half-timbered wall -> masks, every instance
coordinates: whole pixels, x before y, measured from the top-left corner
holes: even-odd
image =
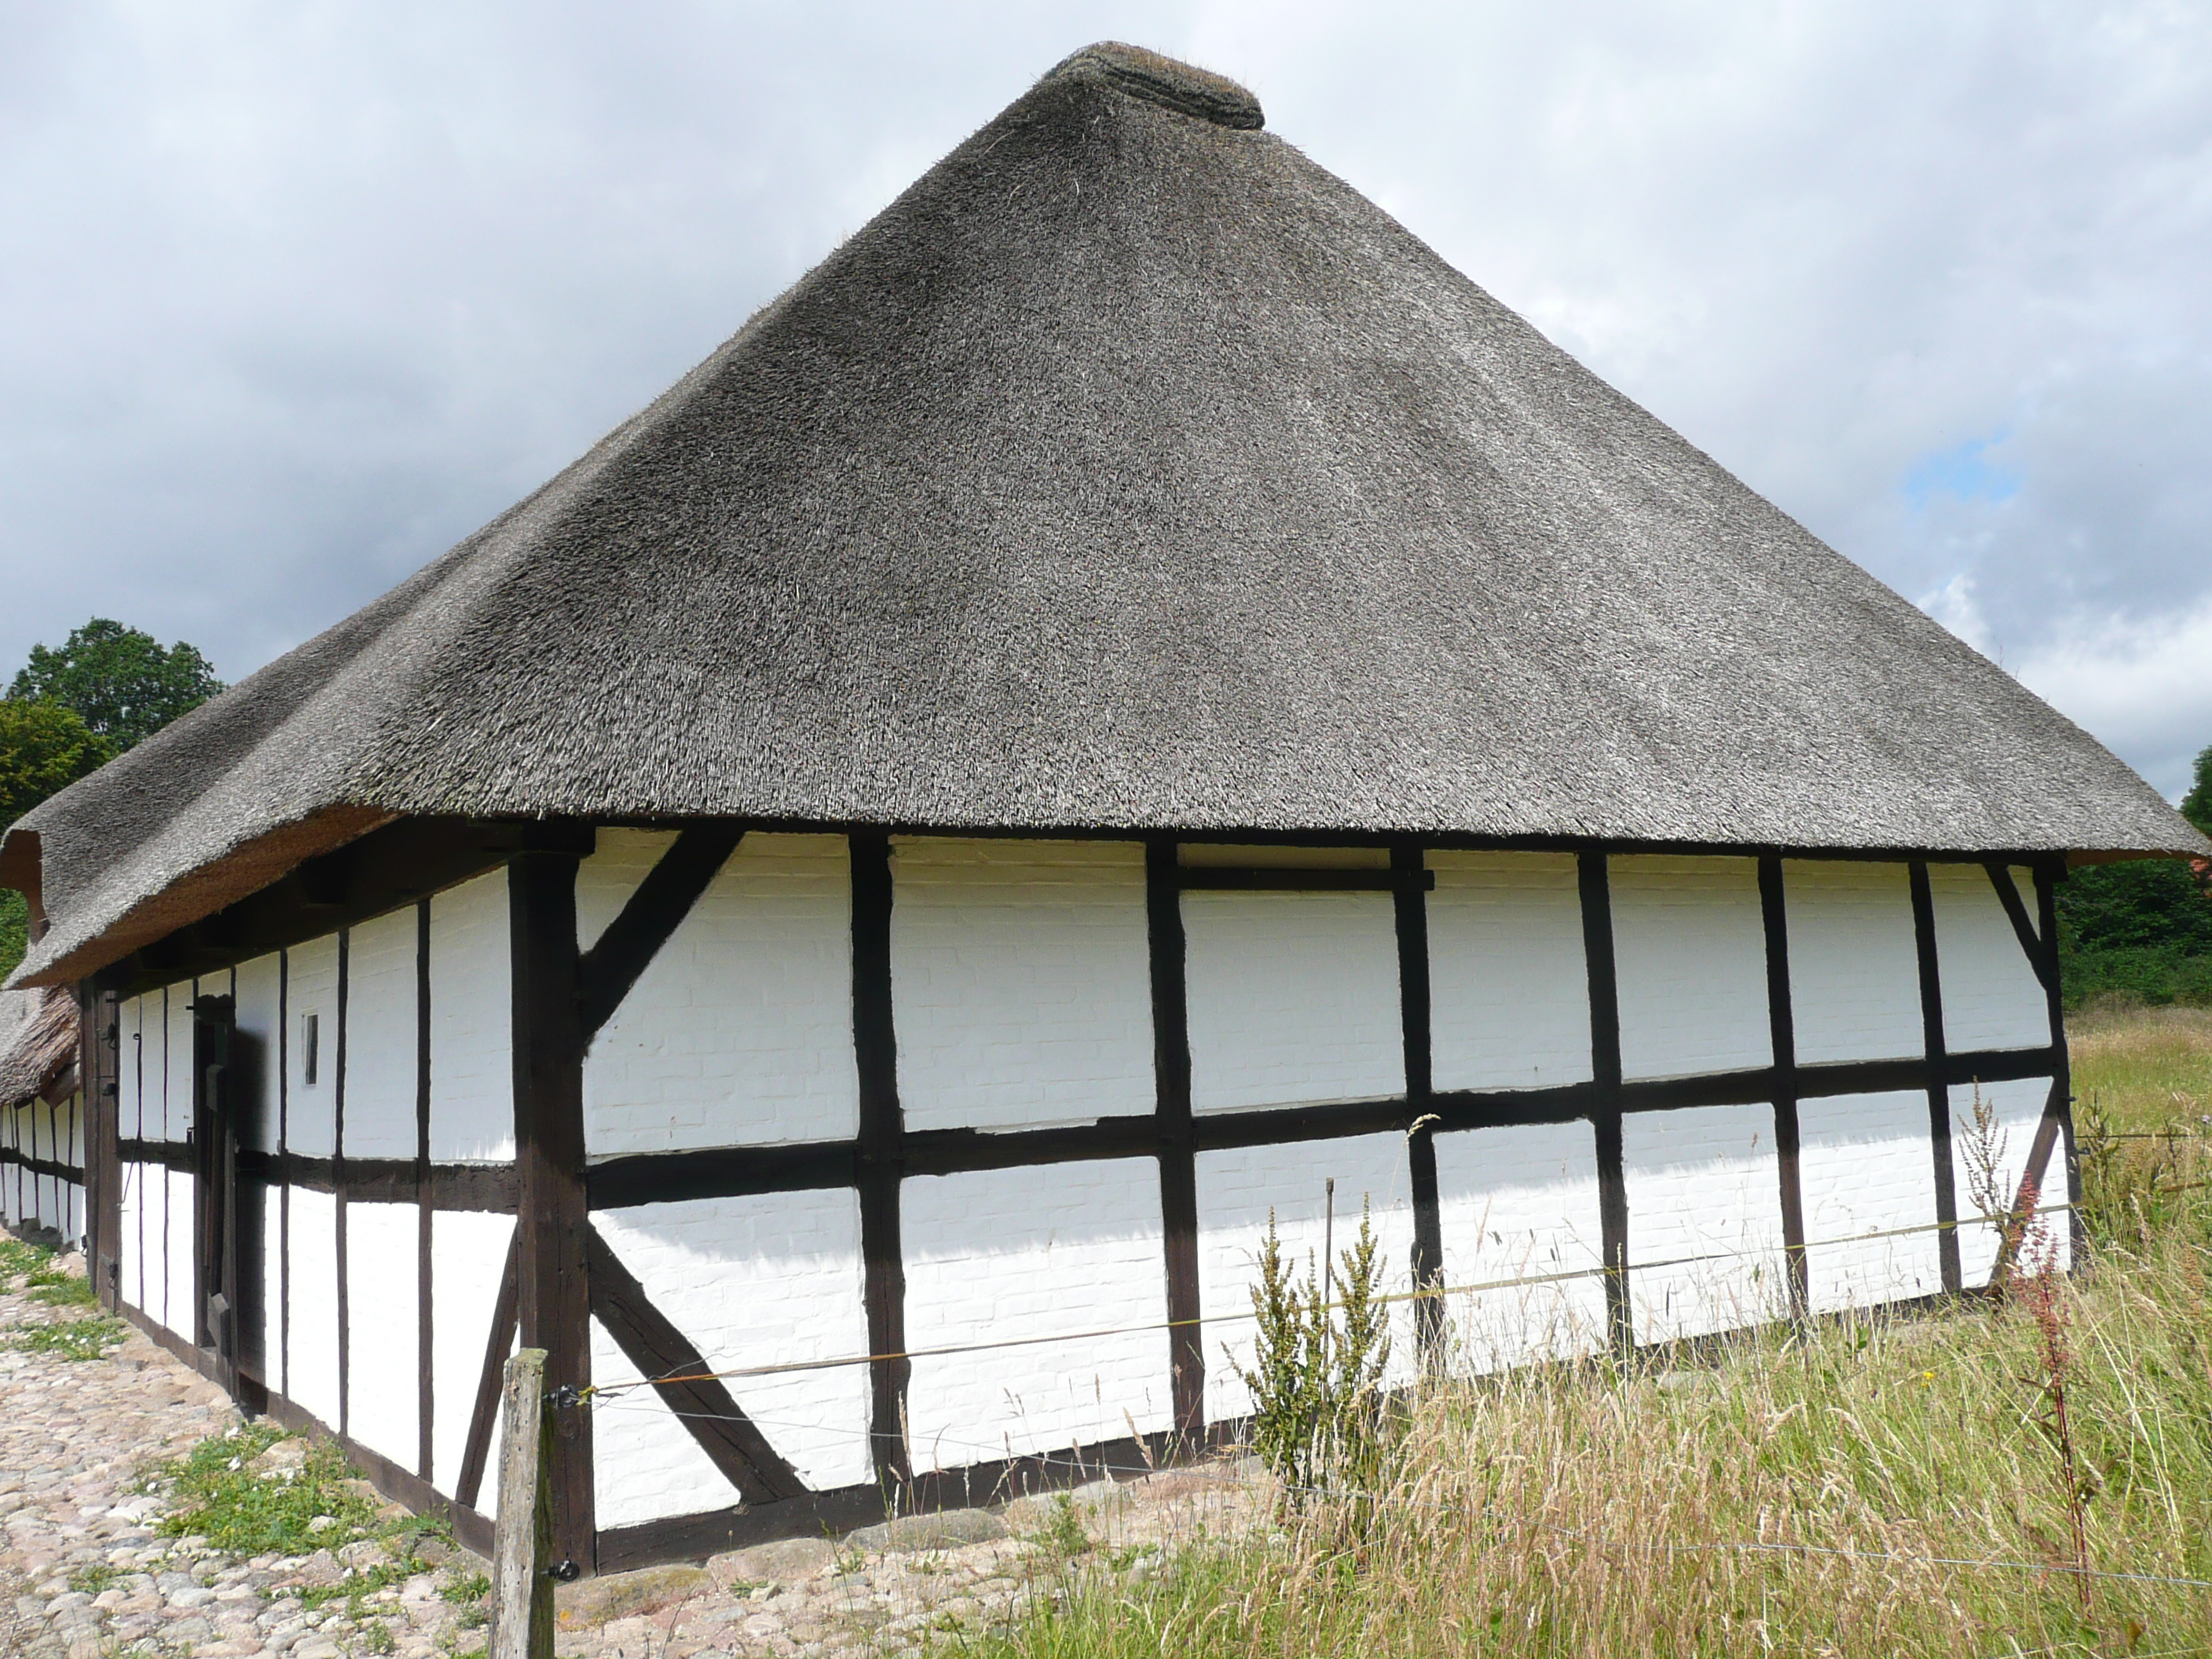
[[[0,1219],[13,1229],[52,1231],[70,1245],[81,1241],[85,1228],[84,1153],[82,1129],[82,1095],[74,1093],[56,1102],[36,1097],[12,1109],[0,1109]]]
[[[235,997],[242,1170],[258,1182],[260,1328],[248,1364],[272,1393],[423,1490],[486,1504],[497,1367],[518,1339],[517,1010],[576,1006],[574,1184],[583,1259],[572,1375],[591,1389],[581,1500],[604,1565],[822,1523],[910,1480],[923,1500],[1109,1455],[1139,1456],[1249,1411],[1250,1288],[1270,1224],[1297,1269],[1351,1246],[1367,1207],[1385,1257],[1395,1383],[1424,1362],[1478,1371],[1972,1286],[1995,1267],[2005,1208],[2052,1143],[2064,1109],[2048,872],[1904,861],[631,829],[607,827],[565,855],[574,863],[574,956],[535,958],[523,876],[500,869],[202,980],[141,991],[119,1005],[120,1289],[142,1317],[188,1335],[193,1303],[190,1121],[192,998]]]

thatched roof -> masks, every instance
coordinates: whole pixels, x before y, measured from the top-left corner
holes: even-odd
[[[391,813],[732,815],[829,823],[1371,831],[1884,848],[2202,852],[2205,845],[2138,777],[2082,732],[1553,346],[1359,194],[1269,132],[1241,88],[1127,48],[1092,48],[1048,74],[662,397],[539,490],[399,587],[40,809],[0,854],[0,877],[39,853],[50,933],[26,967],[38,979],[86,969]]]
[[[76,1063],[79,1030],[78,1012],[74,996],[64,989],[0,990],[0,1110],[16,1108],[69,1082]]]

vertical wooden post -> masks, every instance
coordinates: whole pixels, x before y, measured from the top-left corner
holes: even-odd
[[[1391,848],[1395,930],[1400,972],[1404,1069],[1407,1113],[1410,1191],[1414,1212],[1413,1276],[1415,1291],[1439,1291],[1443,1281],[1439,1191],[1432,1126],[1423,1121],[1431,1111],[1432,1091],[1431,1002],[1424,851],[1418,842],[1406,842]],[[1444,1308],[1433,1294],[1414,1304],[1415,1342],[1425,1368],[1435,1371],[1443,1365]]]
[[[549,823],[534,831],[538,844],[517,852],[508,866],[514,1108],[519,1178],[518,1307],[522,1344],[545,1351],[546,1387],[582,1393],[590,1384],[589,1296],[585,1239],[587,1224],[582,1104],[582,1051],[579,1036],[575,880],[592,831]],[[556,1555],[589,1573],[597,1559],[591,1413],[577,1406],[553,1410],[549,1474]]]
[[[1188,1027],[1186,940],[1182,924],[1177,848],[1173,838],[1162,837],[1146,843],[1148,945],[1155,1054],[1156,1105],[1172,1406],[1176,1435],[1185,1449],[1194,1449],[1203,1441],[1205,1364],[1199,1273],[1194,1156]]]
[[[494,1558],[494,1591],[489,1659],[553,1659],[555,1627],[553,1511],[550,1481],[554,1455],[554,1423],[545,1404],[548,1353],[541,1348],[524,1348],[506,1361],[502,1403],[503,1431]]]
[[[872,1355],[871,1441],[876,1475],[887,1498],[894,1501],[912,1482],[905,1432],[905,1402],[911,1370],[905,1351],[901,1191],[903,1172],[902,1113],[897,1092],[896,1039],[892,1000],[890,933],[894,893],[888,836],[880,831],[855,833],[849,837],[852,913],[853,1018],[860,1097],[858,1170],[864,1273],[864,1298]]]
[[[2063,1140],[2069,1215],[2070,1270],[2079,1272],[2087,1242],[2081,1211],[2082,1188],[2073,1113],[2070,1077],[2070,1056],[2065,1027],[2056,895],[2057,883],[2065,878],[2068,866],[2062,861],[2038,866],[2035,872],[2038,904],[2037,922],[2047,972],[2045,979],[2054,1068],[2051,1110],[2057,1118]]]
[[[1761,856],[1758,867],[1764,924],[1772,1063],[1776,1081],[1774,1109],[1781,1212],[1790,1315],[1795,1320],[1803,1321],[1809,1310],[1809,1268],[1803,1212],[1796,1069],[1784,872],[1778,854]]]
[[[1946,1072],[1947,1052],[1942,1000],[1940,969],[1928,866],[1924,860],[1911,860],[1909,866],[1923,1029],[1924,1059],[1928,1072],[1928,1096],[1941,1275],[1944,1291],[1955,1296],[1963,1289],[1963,1279],[1957,1214],[1950,1110]]]
[[[1608,1323],[1613,1352],[1624,1361],[1634,1353],[1634,1328],[1627,1260],[1628,1207],[1626,1196],[1621,1096],[1622,1077],[1618,992],[1607,855],[1600,850],[1578,854],[1577,870],[1592,1033],[1594,1121]]]

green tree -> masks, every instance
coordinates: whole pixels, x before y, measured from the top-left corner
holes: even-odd
[[[52,702],[11,698],[0,701],[0,830],[55,793],[112,758],[116,750],[111,741],[91,731],[72,709]],[[0,978],[14,971],[27,946],[27,908],[22,895],[10,889],[0,889]]]
[[[2195,758],[2193,786],[2180,801],[2180,810],[2194,826],[2209,836],[2212,836],[2212,745],[2209,745]]]
[[[148,633],[96,617],[72,632],[59,650],[33,645],[27,665],[16,674],[9,695],[10,701],[46,701],[73,709],[92,732],[125,750],[225,689],[200,651],[183,641],[166,649]]]

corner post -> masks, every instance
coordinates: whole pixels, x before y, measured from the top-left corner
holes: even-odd
[[[1203,1443],[1205,1363],[1200,1291],[1191,1070],[1188,1027],[1186,941],[1181,911],[1181,886],[1176,842],[1170,837],[1154,837],[1146,842],[1148,951],[1153,1025],[1158,1140],[1172,1405],[1177,1440],[1186,1454]]]
[[[1413,1276],[1415,1292],[1427,1292],[1413,1304],[1416,1346],[1425,1370],[1441,1371],[1444,1363],[1443,1271],[1437,1167],[1430,1115],[1433,1092],[1431,984],[1425,854],[1419,842],[1403,841],[1392,846],[1393,895],[1400,977],[1410,1188],[1414,1215]]]
[[[906,1357],[901,1194],[904,1168],[902,1109],[897,1094],[896,1031],[892,1001],[891,923],[894,893],[889,836],[882,831],[858,831],[848,836],[851,876],[854,1036],[860,1093],[858,1167],[865,1304],[871,1359],[871,1442],[877,1479],[887,1502],[896,1504],[913,1484],[904,1419],[912,1364]]]
[[[590,1385],[589,1295],[585,1239],[587,1225],[581,1083],[583,1054],[579,1032],[575,887],[578,866],[594,842],[591,826],[549,823],[538,826],[508,865],[513,1027],[512,1054],[519,1188],[518,1302],[522,1346],[545,1350],[545,1389],[584,1390]],[[596,1533],[591,1419],[586,1406],[552,1406],[550,1488],[555,1556],[588,1573],[595,1567]]]
[[[1599,849],[1577,854],[1577,870],[1592,1033],[1593,1109],[1608,1326],[1613,1354],[1624,1361],[1633,1356],[1635,1343],[1633,1315],[1628,1281],[1628,1210],[1625,1182],[1621,1057],[1617,979],[1607,854]]]
[[[1924,860],[1914,860],[1908,865],[1914,923],[1923,1031],[1941,1277],[1944,1291],[1955,1296],[1963,1291],[1963,1276],[1958,1223],[1940,967],[1928,865]]]
[[[1781,859],[1778,853],[1760,856],[1757,868],[1764,923],[1772,1065],[1775,1077],[1774,1114],[1780,1201],[1790,1315],[1793,1320],[1802,1322],[1809,1312],[1809,1271],[1802,1200],[1800,1127],[1794,1037],[1794,1015],[1790,972],[1785,888]]]

